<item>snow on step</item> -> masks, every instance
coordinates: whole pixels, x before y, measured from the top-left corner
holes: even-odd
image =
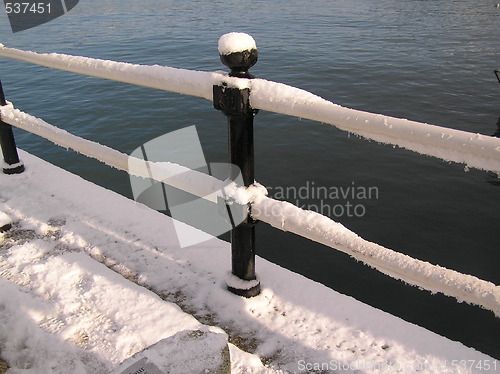
[[[0,264],[3,276],[0,280],[0,318],[3,322],[0,335],[4,340],[2,354],[12,367],[28,368],[38,373],[108,373],[113,367],[133,354],[185,328],[197,329],[201,325],[195,318],[182,312],[177,305],[164,302],[155,294],[129,281],[83,253],[72,252],[58,254],[47,240],[37,239],[21,246],[14,246],[1,256]],[[26,349],[20,350],[20,344],[26,344]]]

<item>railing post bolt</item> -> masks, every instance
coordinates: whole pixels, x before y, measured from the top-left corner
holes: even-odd
[[[220,85],[213,85],[214,107],[224,113],[228,119],[229,155],[230,163],[239,167],[243,178],[244,186],[248,187],[254,183],[254,155],[253,132],[253,118],[258,111],[251,108],[249,102],[250,92],[249,88],[230,87],[227,83]],[[247,219],[231,230],[232,268],[232,274],[243,281],[240,288],[228,283],[228,290],[238,295],[246,297],[252,297],[260,294],[260,285],[255,272],[255,222],[248,212]],[[257,62],[258,54],[255,43],[250,35],[238,33],[230,33],[222,36],[219,41],[219,53],[222,62],[231,69],[229,77],[245,78],[250,79],[255,78],[247,71]],[[231,175],[230,177],[233,181],[237,176]]]
[[[8,174],[17,174],[22,173],[25,169],[23,164],[20,160],[18,154],[14,137],[12,126],[2,121],[0,115],[0,144],[2,151],[4,163],[3,168],[3,173]],[[0,80],[0,106],[3,106],[7,105],[2,85]]]

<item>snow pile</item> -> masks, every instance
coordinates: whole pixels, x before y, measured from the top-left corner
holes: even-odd
[[[238,186],[235,182],[233,182],[223,187],[223,196],[227,196],[234,200],[238,204],[244,205],[253,203],[255,199],[261,196],[265,196],[269,193],[266,188],[260,184],[256,182],[248,187],[247,188]]]
[[[244,33],[231,32],[220,37],[218,44],[218,50],[220,55],[228,55],[232,53],[247,51],[251,51],[253,49],[257,49],[255,40],[249,35]]]
[[[219,85],[232,88],[236,88],[242,90],[246,89],[251,87],[251,80],[244,78],[230,77],[228,73],[219,71],[212,73],[212,81],[213,85]]]
[[[15,227],[0,241],[0,356],[10,364],[12,373],[102,373],[149,345],[185,329],[200,328],[200,322],[180,312],[179,308],[163,301],[149,290],[189,311],[201,322],[221,327],[230,337],[230,348],[232,372],[272,374],[340,371],[371,373],[405,373],[418,371],[424,373],[481,373],[477,366],[463,368],[451,365],[452,360],[467,360],[491,366],[490,372],[500,372],[500,365],[492,358],[347,297],[260,258],[256,259],[256,268],[261,280],[262,294],[252,299],[240,298],[227,291],[224,279],[230,267],[230,244],[216,239],[182,249],[176,242],[174,225],[170,218],[94,185],[21,151],[27,170],[19,175],[0,175],[2,190],[0,209],[12,217]],[[123,275],[127,280],[111,272],[108,268]]]

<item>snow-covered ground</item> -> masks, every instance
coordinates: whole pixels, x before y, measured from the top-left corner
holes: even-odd
[[[359,302],[260,258],[256,265],[263,289],[260,296],[250,299],[241,298],[226,291],[224,280],[230,268],[230,245],[217,239],[180,249],[171,219],[51,165],[25,152],[20,152],[27,170],[21,175],[0,175],[0,210],[12,217],[13,229],[1,235],[0,248],[0,357],[11,365],[7,373],[107,373],[127,358],[162,339],[170,337],[180,331],[194,329],[208,329],[204,325],[215,326],[229,334],[232,373],[337,372],[384,373],[398,372],[451,373],[500,372],[500,363],[488,356]],[[192,357],[196,361],[197,352],[193,348]]]

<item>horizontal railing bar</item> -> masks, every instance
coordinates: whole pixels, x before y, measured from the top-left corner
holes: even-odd
[[[223,82],[230,86],[250,88],[250,104],[254,108],[330,124],[340,129],[378,142],[395,145],[419,153],[436,157],[448,161],[466,164],[466,166],[500,173],[500,139],[493,137],[392,117],[360,111],[340,106],[304,90],[282,84],[261,79],[245,79],[228,77],[223,74],[172,68],[157,65],[151,66],[141,65],[60,54],[42,54],[5,47],[0,44],[0,57],[6,57],[72,72],[200,97],[212,100],[212,86]]]
[[[385,274],[402,281],[435,292],[440,292],[466,302],[478,305],[490,310],[500,317],[500,287],[481,279],[418,260],[365,240],[339,223],[318,213],[301,209],[289,203],[272,199],[265,196],[266,192],[263,187],[251,186],[247,189],[231,185],[224,189],[226,197],[231,197],[240,204],[252,203],[251,213],[253,218],[267,223],[284,231],[288,231],[346,253]],[[217,193],[223,186],[223,182],[209,175],[168,162],[151,162],[135,158],[103,145],[78,137],[8,105],[0,107],[0,114],[2,121],[45,138],[62,147],[69,148],[133,175],[157,180],[213,202],[217,202]]]
[[[259,79],[251,80],[251,91],[250,100],[251,106],[255,108],[330,124],[338,128],[381,143],[395,145],[418,153],[433,156],[448,161],[467,164],[467,166],[500,173],[500,138],[478,134],[397,118],[350,109],[333,103],[306,91],[279,83]]]
[[[139,177],[148,178],[167,184],[217,204],[217,194],[223,186],[223,182],[211,176],[174,163],[166,162],[157,162],[147,161],[127,155],[109,147],[100,144],[74,135],[64,130],[49,124],[41,119],[35,117],[9,106],[0,106],[0,115],[3,122],[45,138],[62,147],[71,149],[84,155],[98,160],[117,169]]]
[[[456,271],[428,263],[394,251],[374,243],[367,241],[337,222],[316,212],[304,210],[288,202],[274,200],[263,195],[257,195],[253,198],[251,214],[254,219],[265,222],[278,229],[296,234],[345,253],[391,277],[433,292],[440,292],[446,295],[454,297],[460,302],[465,302],[475,304],[494,312],[496,316],[500,318],[500,287],[490,282],[482,280],[474,276],[462,274]]]
[[[194,96],[212,100],[212,73],[207,72],[175,68],[157,65],[149,66],[84,57],[53,53],[39,53],[6,47],[0,44],[0,57],[5,57],[65,71],[106,79],[142,86]]]

